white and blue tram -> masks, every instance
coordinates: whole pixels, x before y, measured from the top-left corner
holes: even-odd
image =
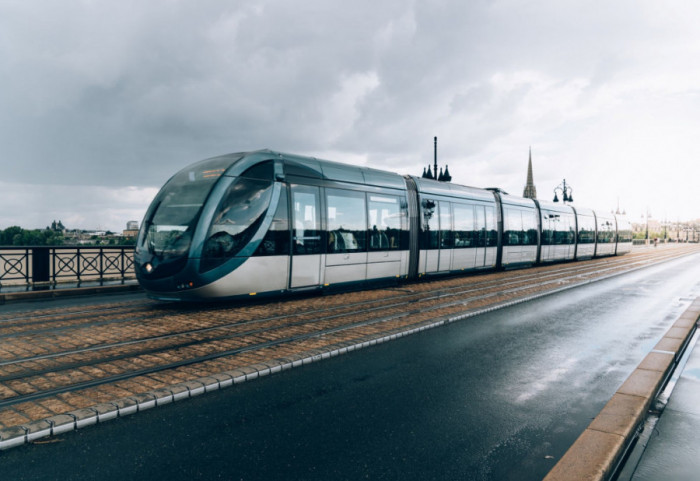
[[[278,294],[418,278],[424,276],[481,270],[522,267],[545,263],[623,254],[631,250],[632,238],[630,223],[620,216],[587,209],[516,197],[495,189],[481,189],[265,150],[221,156],[195,163],[174,175],[161,189],[146,212],[135,251],[135,270],[140,283],[151,297],[164,300],[224,299],[259,294]]]

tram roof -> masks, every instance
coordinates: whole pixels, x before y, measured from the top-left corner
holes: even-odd
[[[523,207],[534,209],[536,208],[534,200],[528,198],[524,198],[508,194],[501,193],[501,202],[506,205],[518,206]]]
[[[301,155],[284,153],[267,149],[257,151],[243,152],[226,154],[201,161],[200,163],[217,160],[225,169],[225,176],[235,176],[239,175],[252,166],[268,160],[279,160],[283,162],[285,175],[292,175],[296,176],[383,187],[405,190],[406,186],[404,176],[393,172],[366,167],[353,165]],[[479,200],[486,202],[495,202],[494,193],[489,190],[452,183],[410,176],[415,182],[421,194],[428,194]],[[534,201],[501,193],[501,197],[506,204],[534,207]]]
[[[411,177],[415,182],[421,194],[428,194],[462,198],[466,199],[479,200],[492,203],[495,203],[494,194],[488,190],[447,182],[437,181],[432,179],[428,179],[412,176]]]
[[[546,210],[554,212],[567,213],[573,214],[574,210],[572,206],[565,204],[556,202],[538,200],[539,205],[540,203],[540,208]]]

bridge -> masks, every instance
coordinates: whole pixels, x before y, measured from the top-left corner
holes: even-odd
[[[565,421],[553,424],[559,432],[539,447],[544,451],[523,455],[518,468],[524,479],[607,479],[615,473],[635,472],[628,460],[643,458],[638,447],[660,417],[665,389],[676,384],[673,375],[691,350],[700,304],[692,295],[680,296],[672,306],[660,306],[638,294],[652,284],[645,276],[634,281],[641,285],[633,304],[645,304],[665,315],[647,320],[622,319],[613,331],[576,331],[582,322],[514,324],[520,310],[549,298],[566,307],[585,286],[601,286],[618,278],[652,272],[651,278],[682,283],[697,273],[700,247],[693,244],[637,247],[627,256],[462,277],[450,277],[368,291],[240,304],[176,305],[151,302],[138,293],[122,266],[129,265],[124,250],[106,264],[121,266],[114,279],[107,279],[96,260],[88,261],[89,275],[75,267],[85,253],[75,253],[72,261],[57,264],[71,266],[75,287],[60,289],[58,279],[65,269],[38,269],[33,269],[33,252],[15,253],[23,261],[10,264],[9,272],[20,279],[19,287],[0,289],[5,305],[0,312],[0,442],[1,456],[22,466],[24,453],[9,448],[38,443],[98,423],[106,430],[109,421],[159,407],[212,392],[237,391],[260,378],[282,378],[337,359],[352,367],[384,351],[374,345],[408,346],[420,353],[429,342],[418,334],[443,337],[430,342],[448,346],[444,333],[462,329],[488,347],[473,355],[459,351],[452,354],[468,365],[484,365],[485,370],[510,380],[498,385],[502,397],[504,388],[514,396],[501,410],[474,409],[478,416],[492,418],[494,426],[511,423],[508,412],[527,409],[536,417],[551,415],[527,403],[563,380],[557,377],[570,371],[571,355],[558,351],[592,342],[588,336],[608,335],[594,343],[627,346],[597,368],[625,378],[603,381],[601,385],[578,385],[572,376],[573,392],[600,390],[598,401],[571,409],[582,411],[573,425]],[[87,284],[94,292],[114,289],[135,291],[119,297],[87,297],[56,299],[48,303],[22,302],[45,296],[74,295]],[[510,378],[515,366],[532,369],[538,362],[549,366],[549,371],[534,373],[531,381]],[[481,373],[462,394],[474,402],[486,382]],[[556,409],[577,404],[567,395],[559,395]],[[525,351],[537,358],[539,353],[550,352],[549,358],[526,361]],[[601,288],[590,298],[605,301],[606,290]],[[406,371],[392,371],[391,363],[382,366],[399,379]],[[604,310],[593,305],[586,318]],[[417,370],[420,359],[404,362]],[[519,452],[502,444],[503,453]],[[500,351],[505,343],[514,345],[512,350]],[[585,347],[603,357],[608,352]],[[516,337],[528,340],[520,349]],[[440,370],[453,370],[457,367],[439,365]],[[580,379],[591,379],[583,368]],[[484,406],[499,404],[491,397]],[[495,313],[506,318],[490,320]],[[34,280],[36,270],[45,274]],[[508,358],[493,357],[498,351]],[[661,281],[653,289],[663,289]],[[32,446],[40,451],[48,446]]]

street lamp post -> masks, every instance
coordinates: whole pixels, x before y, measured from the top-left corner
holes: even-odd
[[[568,187],[564,178],[563,183],[558,186],[554,188],[554,197],[553,201],[558,202],[559,200],[557,195],[557,191],[560,191],[562,195],[562,200],[564,203],[569,202],[573,202],[572,192],[573,190],[570,185]]]
[[[648,220],[650,216],[650,214],[648,206],[647,205],[646,214],[646,233],[645,238],[647,246],[649,242],[649,227]]]

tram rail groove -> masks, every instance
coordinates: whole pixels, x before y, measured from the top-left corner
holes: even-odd
[[[1,361],[0,367],[15,364],[53,358],[75,354],[109,349],[126,346],[134,345],[139,343],[173,338],[243,326],[249,324],[266,322],[295,316],[276,316],[252,321],[238,322],[168,334],[124,341],[116,343],[96,345],[76,350],[56,352],[37,356]],[[179,344],[121,354],[117,356],[108,356],[97,361],[99,362],[120,359],[167,350],[194,344],[198,342],[209,342],[233,337],[227,335],[208,338],[199,338]],[[58,370],[69,369],[65,366],[77,367],[90,364],[93,362],[79,363],[71,362],[66,365],[32,372],[22,371],[9,376],[0,376],[0,382],[38,374],[52,370]],[[446,293],[442,291],[436,296],[420,298],[414,301],[423,302],[476,292],[485,289],[473,288],[465,290]],[[244,336],[264,331],[270,328],[274,329],[303,324],[305,320],[276,326],[265,327],[252,331],[247,331],[233,336]],[[366,309],[365,313],[373,310],[396,307],[404,303],[395,303],[391,304],[384,304]],[[506,293],[517,292],[518,288],[503,290],[504,286],[521,283],[515,282],[501,283],[500,293]],[[376,300],[356,303],[343,307],[343,310],[377,302]],[[562,278],[555,278],[554,282],[560,283],[573,277],[578,278],[582,275],[578,274]],[[326,309],[311,311],[312,314],[331,311],[339,307],[335,306]],[[489,293],[472,299],[481,299],[489,297]],[[304,316],[310,313],[303,313],[296,316]],[[393,300],[392,297],[381,301]],[[537,287],[528,283],[528,287]],[[546,285],[545,281],[539,285]],[[102,324],[98,323],[91,326]]]
[[[312,298],[312,303],[301,302],[307,310],[270,317],[280,319],[299,319],[321,311],[335,314],[311,321],[300,320],[294,325],[263,326],[260,319],[237,320],[224,325],[206,327],[180,333],[169,333],[161,338],[191,337],[196,332],[213,332],[230,328],[258,325],[257,329],[234,333],[207,340],[190,340],[187,347],[199,347],[202,352],[208,342],[212,348],[227,338],[252,339],[249,344],[155,365],[144,364],[149,356],[151,361],[175,358],[168,353],[178,346],[139,354],[124,352],[122,361],[133,360],[132,365],[146,366],[105,377],[90,379],[11,397],[7,385],[14,380],[29,386],[26,380],[32,376],[31,369],[19,374],[4,373],[0,381],[0,450],[11,433],[28,432],[26,426],[41,419],[32,419],[22,410],[54,396],[71,408],[85,408],[92,391],[114,386],[141,385],[140,392],[133,391],[132,397],[177,384],[168,384],[165,380],[168,372],[178,373],[180,379],[186,376],[193,380],[205,377],[212,372],[239,372],[254,370],[256,374],[244,375],[244,379],[258,376],[254,366],[262,362],[276,366],[296,367],[302,359],[310,362],[333,355],[459,320],[490,311],[639,269],[685,255],[697,254],[698,248],[667,254],[629,256],[624,263],[608,262],[606,269],[579,269],[576,264],[540,267],[526,271],[499,273],[467,278],[448,278],[414,284],[404,287]],[[33,375],[66,372],[79,366],[81,375],[105,362],[103,358],[69,366],[55,366],[55,371],[35,370]],[[203,309],[188,309],[188,313],[213,314],[217,317],[237,310],[228,306],[207,306]],[[261,305],[246,305],[241,308],[249,314],[266,310],[270,306],[283,310],[292,307],[286,301]],[[45,359],[83,352],[106,350],[116,346],[97,345],[78,350],[45,354]],[[24,359],[3,360],[0,369],[22,362],[39,362],[41,355]],[[309,331],[292,333],[275,338],[276,332],[308,326]],[[317,305],[334,297],[336,304],[324,309],[313,309]],[[384,311],[386,315],[368,319],[362,316],[368,312]],[[125,341],[123,347],[144,343],[145,339]],[[62,413],[44,408],[45,418]],[[346,300],[367,297],[371,299],[348,304]],[[512,287],[504,290],[504,276]],[[230,369],[223,369],[221,360],[229,363]],[[373,306],[359,312],[358,305]],[[438,297],[422,301],[427,294]],[[414,305],[407,313],[405,307],[408,303]],[[83,326],[73,326],[76,331],[85,330]],[[479,296],[468,296],[479,291],[484,293]],[[513,293],[520,294],[510,298],[502,298]],[[331,319],[340,320],[337,325],[332,325]],[[487,293],[491,286],[495,286],[495,292]],[[401,322],[414,317],[416,322]],[[541,282],[537,285],[531,281],[539,278]],[[289,366],[285,359],[295,359]],[[393,309],[404,309],[394,314]],[[70,378],[64,374],[56,377]],[[268,365],[267,373],[273,372]]]
[[[58,357],[62,355],[69,355],[137,344],[137,343],[161,339],[174,338],[180,336],[190,336],[196,333],[216,331],[232,327],[239,327],[247,324],[267,322],[272,320],[300,316],[279,316],[251,321],[233,323],[192,330],[160,336],[137,339],[111,344],[93,346],[77,350],[59,352],[37,356],[4,361],[0,362],[0,366],[4,366],[14,364]],[[211,338],[189,340],[185,343],[161,347],[157,349],[148,349],[144,351],[131,352],[132,356],[154,353],[169,349],[173,349],[201,342],[210,342],[227,338],[244,336],[266,331],[272,328],[276,329],[304,324],[304,320],[296,322],[288,323],[278,326],[269,326],[252,331],[246,331],[229,336],[218,336]],[[104,358],[85,363],[70,362],[68,365],[72,367],[89,365],[95,362],[104,362],[109,360],[120,359],[129,357],[129,352],[112,358]],[[47,371],[38,370],[31,372],[26,371],[10,376],[0,376],[0,382],[19,378],[23,376],[31,376]],[[473,292],[480,289],[469,289],[465,291],[454,292],[447,294],[443,293],[438,296],[420,299],[420,301],[425,301]],[[395,307],[400,304],[385,304],[365,309],[366,313],[374,310]],[[516,292],[522,288],[503,290],[503,283],[498,293],[511,293]],[[353,308],[363,304],[372,304],[375,300],[356,303],[349,307]],[[320,312],[327,312],[337,308],[337,307],[313,311],[314,315]],[[54,366],[55,370],[68,369],[64,366]],[[472,300],[490,297],[489,295],[472,298]],[[552,282],[561,283],[563,279],[559,278]],[[332,318],[336,316],[326,316],[320,320]],[[538,287],[528,284],[527,288]],[[547,285],[546,282],[539,285]],[[346,315],[341,313],[337,316]]]
[[[112,347],[130,345],[155,339],[172,338],[179,336],[187,336],[197,332],[213,331],[237,325],[243,325],[247,323],[236,322],[226,325],[215,326],[198,330],[193,330],[170,334],[164,336],[150,337],[112,344],[94,346],[78,350],[68,351],[12,360],[1,362],[0,366],[5,365],[22,362],[26,362],[43,359],[54,358],[60,355],[68,355],[83,352],[93,351]],[[394,306],[385,304],[378,307],[380,308],[389,308]],[[271,318],[268,318],[249,322],[267,321]],[[458,292],[461,294],[474,291],[474,289],[471,290]],[[201,339],[200,337],[199,341],[210,341],[213,339]],[[177,346],[166,346],[164,349],[179,347]],[[278,316],[277,318],[285,318],[290,316]],[[443,294],[439,297],[444,297],[448,294]],[[148,350],[145,352],[153,352],[153,350]],[[123,355],[118,358],[127,357]],[[13,379],[19,376],[12,376]],[[140,354],[138,352],[133,355]],[[561,280],[556,281],[561,283]],[[191,342],[186,343],[191,345]]]
[[[76,307],[74,312],[70,308],[61,310],[53,309],[47,309],[35,314],[31,316],[7,317],[0,314],[0,328],[6,327],[10,322],[31,319],[33,324],[41,321],[33,321],[38,318],[65,317],[69,315],[82,314],[89,314],[97,312],[102,312],[106,310],[127,309],[131,309],[134,304],[151,307],[155,304],[151,302],[136,301],[132,301],[129,306],[125,308],[123,304],[111,305],[105,305],[99,308],[93,309],[86,309],[83,307]],[[601,263],[605,263],[609,264],[613,263],[624,262],[631,257],[637,256],[650,255],[647,253],[630,254],[625,258],[605,258],[582,262],[575,262],[572,268],[570,263],[546,265],[528,269],[528,271],[538,271],[544,269],[555,269],[559,270],[574,269],[593,269]],[[459,277],[468,281],[472,279],[478,279],[480,275],[462,276],[458,274],[449,278]],[[525,271],[525,272],[513,277],[514,279],[531,277],[533,273]],[[425,280],[421,282],[411,284],[414,286],[426,285]],[[494,273],[494,271],[485,271],[478,273],[485,275]],[[210,308],[216,309],[216,305],[209,305]],[[180,303],[178,307],[183,306]]]
[[[117,319],[101,322],[93,322],[86,324],[68,324],[64,326],[58,326],[54,323],[44,322],[47,327],[30,331],[15,331],[7,333],[1,332],[11,326],[3,325],[3,321],[0,321],[0,339],[15,336],[47,332],[57,332],[62,329],[67,330],[73,328],[92,327],[110,323],[139,321],[156,317],[162,315],[162,311],[154,311],[152,303],[146,314],[138,318]],[[575,266],[565,265],[546,274],[552,276],[557,276],[561,273],[573,270],[584,273],[589,271],[594,272],[598,272],[597,265],[591,266],[589,261],[584,264]],[[514,276],[509,280],[508,284],[520,282],[525,282],[529,279],[542,277],[542,272],[528,273]],[[413,291],[396,296],[396,299],[423,295],[422,291]],[[471,285],[490,284],[500,286],[504,284],[499,280],[488,281],[472,282]],[[433,292],[441,292],[459,289],[465,287],[463,285],[445,288],[438,288]],[[209,310],[214,311],[219,310],[217,306],[207,305],[196,311]],[[611,264],[616,265],[623,261],[617,257],[614,261],[607,263],[607,268],[612,268]],[[424,287],[422,284],[412,284],[416,286]],[[535,270],[554,266],[544,266]],[[644,262],[644,258],[636,261],[639,262]],[[102,314],[103,311],[92,311]],[[91,312],[83,310],[81,313]],[[475,287],[476,290],[484,287]]]
[[[98,365],[102,363],[172,350],[199,344],[253,335],[291,327],[309,325],[306,319],[277,326],[266,326],[244,332],[223,335],[202,339],[195,339],[179,344],[125,353],[118,355],[99,358],[93,361],[79,362],[74,362],[46,369],[30,371],[22,371],[9,375],[0,376],[0,382],[4,382],[31,377],[51,372],[58,372],[82,367]],[[10,361],[0,362],[0,367],[68,355],[131,345],[149,341],[173,338],[196,333],[218,331],[235,326],[241,326],[241,322],[228,325],[206,328],[200,330],[177,333],[151,338],[128,341],[109,345],[95,346],[78,350],[68,351]],[[468,305],[469,301],[474,302],[505,294],[509,294],[544,286],[560,280],[555,280],[537,284],[503,290],[469,298],[470,301],[458,300],[403,312],[390,318],[402,317],[458,305]],[[404,305],[404,303],[390,304],[369,308],[359,312],[353,312],[351,316],[373,312],[381,309],[394,308]],[[347,317],[347,312],[315,319],[314,322],[323,321],[336,318]],[[343,324],[338,328],[322,331],[318,336],[338,329],[354,327],[358,324]],[[455,296],[464,292],[443,295],[423,300],[430,301]],[[387,320],[379,318],[361,325]],[[261,343],[260,347],[265,347],[265,343]],[[247,321],[252,324],[258,321]],[[191,363],[200,362],[195,359]],[[289,338],[292,342],[295,338]]]

